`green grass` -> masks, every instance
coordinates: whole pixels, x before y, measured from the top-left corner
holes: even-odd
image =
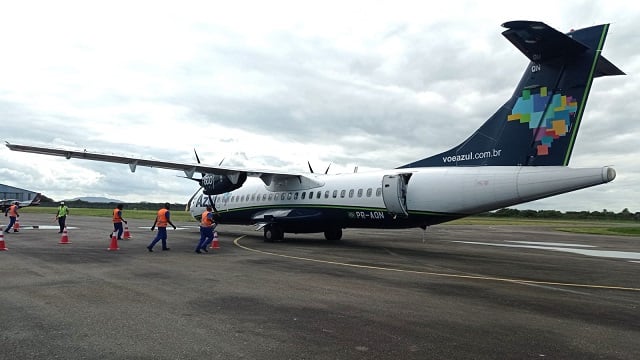
[[[71,217],[75,215],[80,216],[91,216],[112,218],[112,209],[77,208],[69,208],[69,216]],[[154,210],[138,210],[125,208],[123,211],[123,217],[126,219],[149,219],[152,223],[158,211]],[[20,209],[20,213],[49,214],[54,217],[58,208],[37,206],[38,207],[28,207]],[[183,222],[195,221],[188,212],[184,211],[184,209],[171,209],[171,220]]]
[[[584,227],[582,228],[557,228],[556,230],[568,232],[579,233],[593,234],[600,235],[617,235],[636,236],[640,236],[640,227]]]
[[[586,234],[611,235],[640,236],[640,227],[636,226],[637,222],[585,220],[547,219],[531,219],[509,218],[469,217],[450,222],[449,224],[460,225],[502,225],[525,226],[542,226],[560,231]]]
[[[526,226],[538,226],[577,225],[589,225],[593,226],[598,221],[588,220],[578,220],[556,219],[533,219],[519,218],[475,217],[468,217],[453,221],[447,224],[460,225],[503,225]],[[613,223],[604,221],[601,223],[610,225]]]

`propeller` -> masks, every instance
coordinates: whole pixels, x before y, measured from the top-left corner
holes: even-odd
[[[203,187],[202,183],[202,179],[207,175],[205,173],[201,173],[201,179],[193,179],[198,181],[200,185],[200,187],[192,196],[187,204],[187,207],[189,207],[191,203],[191,202],[194,198],[200,191]],[[210,194],[209,196],[208,194],[209,202],[212,206],[215,212],[217,213],[217,208],[216,210],[215,204]],[[195,148],[194,149],[194,153],[198,164],[202,164],[201,163],[200,159]],[[225,158],[223,157],[217,166],[221,166]]]
[[[199,179],[191,179],[196,181],[200,184],[200,188],[193,194],[187,203],[185,209],[185,211],[189,211],[192,202],[195,197],[200,191],[203,188],[202,183],[202,178],[206,175],[203,173],[201,173],[201,178]],[[201,162],[197,153],[196,149],[194,147],[194,153],[198,164],[202,163]]]
[[[309,161],[308,162],[308,166],[311,173],[314,173],[314,170],[313,170],[311,165]],[[332,164],[330,163],[326,169],[324,173],[324,174],[328,174],[329,169]]]

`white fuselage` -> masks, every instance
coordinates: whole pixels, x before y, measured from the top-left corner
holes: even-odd
[[[260,223],[260,215],[270,210],[314,209],[326,214],[328,221],[339,221],[342,227],[401,227],[426,226],[456,218],[501,208],[608,182],[615,178],[615,171],[611,167],[576,169],[563,167],[498,166],[494,167],[438,167],[388,170],[375,172],[331,175],[313,174],[306,175],[316,180],[313,187],[301,182],[287,184],[278,188],[268,186],[258,178],[249,178],[242,187],[234,191],[211,197],[224,222],[225,217],[232,223]],[[208,197],[201,192],[189,206],[193,217],[199,217],[208,202]]]

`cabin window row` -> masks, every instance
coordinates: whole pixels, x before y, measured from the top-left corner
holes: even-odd
[[[329,198],[346,198],[344,197],[352,198],[355,196],[359,198],[373,196],[373,188],[369,188],[365,190],[363,189],[338,190],[333,190],[301,192],[285,192],[244,195],[235,195],[230,197],[228,201],[231,202],[266,201],[291,200],[297,200]],[[380,197],[382,193],[382,188],[377,188],[375,192],[375,197]]]

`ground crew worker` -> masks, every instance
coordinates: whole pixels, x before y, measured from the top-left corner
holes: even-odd
[[[124,230],[123,227],[123,221],[125,224],[129,223],[125,220],[124,220],[122,216],[123,204],[118,204],[114,210],[113,208],[113,214],[112,218],[114,229],[114,233],[117,232],[117,240],[122,240],[122,235]]]
[[[158,226],[158,232],[156,236],[152,242],[147,246],[148,251],[152,252],[155,245],[158,241],[162,240],[162,251],[171,250],[167,246],[166,242],[167,238],[167,234],[166,229],[168,223],[176,230],[176,226],[171,222],[169,208],[170,210],[170,204],[165,202],[164,208],[160,209],[157,214],[156,218],[152,227],[151,226],[151,231],[154,231],[155,227]]]
[[[69,208],[65,205],[64,201],[61,201],[59,206],[57,210],[56,216],[55,218],[58,222],[60,229],[59,233],[62,233],[64,229],[66,226],[66,218],[69,213]]]
[[[213,217],[212,215],[213,220],[213,224],[212,224],[209,237],[203,245],[205,249],[209,247],[214,239],[214,235],[216,227],[218,226],[218,222],[216,220],[218,214],[216,211],[215,207],[213,207]]]
[[[212,206],[207,206],[205,211],[202,213],[200,225],[200,239],[197,246],[195,250],[196,253],[201,253],[201,249],[208,253],[207,247],[208,243],[212,242],[213,236],[213,229],[215,228],[216,224],[213,217]]]
[[[19,206],[19,202],[15,201],[10,207],[6,209],[5,214],[5,216],[9,215],[10,221],[6,229],[5,228],[5,233],[9,233],[11,228],[12,228],[16,221],[19,216],[18,212]],[[18,232],[18,230],[14,228],[14,232]]]

